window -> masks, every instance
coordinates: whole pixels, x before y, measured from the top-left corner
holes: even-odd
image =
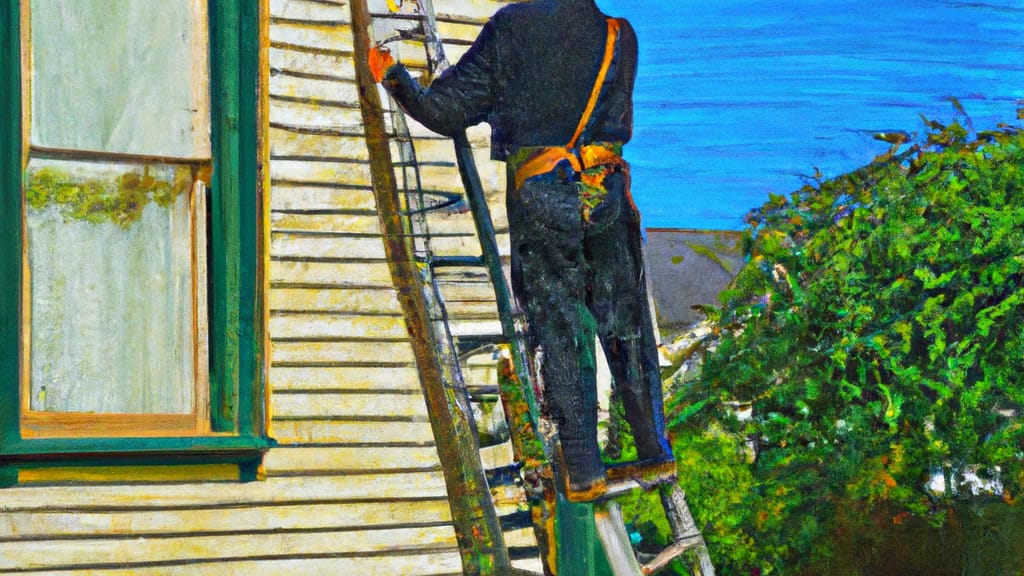
[[[260,292],[257,97],[260,24],[256,0],[221,2],[202,0],[18,0],[0,7],[0,69],[6,89],[0,97],[0,390],[0,463],[87,459],[91,457],[193,455],[198,460],[255,458],[268,443],[262,437],[262,321]]]

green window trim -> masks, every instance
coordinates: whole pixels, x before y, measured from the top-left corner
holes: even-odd
[[[255,462],[272,444],[264,428],[263,297],[261,254],[261,167],[258,143],[259,122],[260,0],[209,1],[211,120],[213,171],[210,189],[209,320],[209,366],[211,436],[185,437],[21,438],[20,372],[22,297],[22,188],[25,148],[22,114],[21,3],[29,0],[9,0],[0,10],[0,80],[6,88],[0,97],[0,397],[0,469],[0,485],[19,466],[95,463],[184,462]]]

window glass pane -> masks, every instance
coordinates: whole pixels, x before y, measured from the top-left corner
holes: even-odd
[[[32,0],[30,5],[31,21],[31,143],[43,147],[182,157],[209,157],[207,34],[205,24],[205,0]]]
[[[26,177],[25,196],[30,276],[30,409],[37,411],[115,413],[193,413],[195,400],[196,334],[202,331],[197,320],[196,273],[204,259],[196,255],[192,171],[190,166],[109,164],[32,159]],[[195,219],[205,221],[201,205]]]

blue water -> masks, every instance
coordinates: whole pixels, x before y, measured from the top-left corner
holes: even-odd
[[[920,114],[947,123],[957,114],[948,97],[959,98],[977,131],[994,128],[998,123],[1024,124],[1015,118],[1018,101],[1024,100],[1024,0],[965,2],[949,0],[674,0],[597,0],[604,12],[628,18],[637,30],[642,54],[637,84],[634,139],[625,151],[633,167],[634,193],[647,227],[742,229],[742,215],[765,201],[768,193],[787,193],[800,187],[815,167],[832,177],[865,164],[889,146],[872,138],[872,133],[896,130],[923,132]]]

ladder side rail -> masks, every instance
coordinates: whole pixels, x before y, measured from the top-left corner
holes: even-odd
[[[442,466],[452,514],[452,520],[465,574],[472,576],[502,576],[511,572],[511,563],[478,453],[476,436],[456,395],[446,384],[450,368],[441,364],[432,320],[422,283],[422,276],[407,229],[401,219],[401,210],[394,169],[380,96],[368,66],[368,54],[371,43],[372,21],[366,0],[351,0],[350,5],[356,79],[360,95],[360,109],[370,161],[370,170],[386,254],[392,278],[406,319],[439,457],[446,464]]]
[[[479,437],[478,427],[470,404],[471,399],[459,364],[443,298],[430,262],[434,255],[430,242],[430,232],[426,215],[429,209],[424,209],[426,202],[418,161],[405,116],[401,109],[392,100],[390,108],[393,128],[395,135],[391,140],[396,143],[402,162],[402,180],[401,189],[405,199],[405,204],[401,220],[405,231],[413,240],[413,253],[417,260],[417,272],[435,342],[434,351],[441,369],[443,384],[453,392],[453,402],[466,419],[474,437]],[[426,261],[427,265],[418,265],[421,257]]]
[[[529,358],[513,305],[514,300],[504,274],[492,219],[467,134],[464,130],[452,136],[459,169],[481,247],[483,260],[491,278],[504,340],[513,347],[513,362],[520,385],[528,389],[525,396],[528,405],[531,424],[535,437],[540,439],[538,391],[529,369]],[[437,25],[436,16],[432,0],[416,0],[423,19],[424,42],[431,74],[436,76],[450,66]]]
[[[537,438],[541,438],[538,417],[540,410],[536,389],[529,368],[528,354],[522,332],[519,328],[513,303],[513,297],[504,273],[492,219],[472,152],[472,148],[466,133],[462,131],[453,137],[459,171],[467,194],[467,200],[475,225],[482,253],[482,258],[491,280],[494,291],[503,337],[512,347],[512,358],[516,375],[523,389],[534,434]]]

